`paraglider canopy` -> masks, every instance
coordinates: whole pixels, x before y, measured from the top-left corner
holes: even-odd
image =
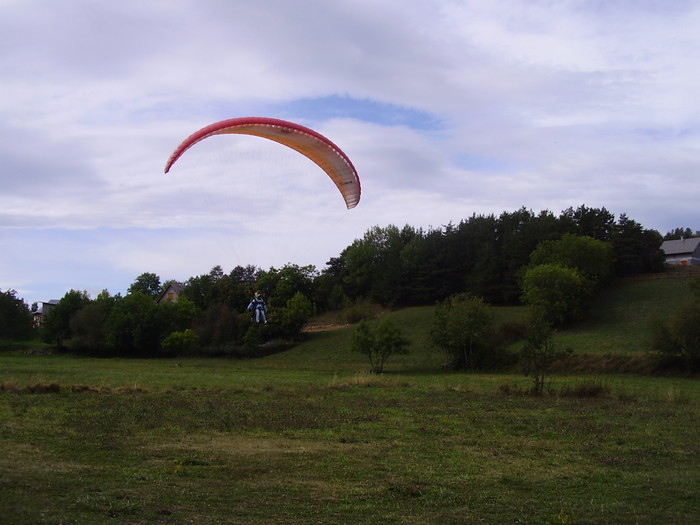
[[[168,160],[165,167],[165,173],[169,172],[170,168],[185,151],[197,143],[213,135],[226,134],[242,134],[258,136],[280,143],[293,149],[309,158],[327,173],[339,190],[348,209],[354,208],[359,202],[361,194],[361,187],[359,177],[352,163],[345,153],[331,141],[316,131],[298,124],[278,119],[263,117],[243,117],[224,120],[209,125],[192,134],[177,147]]]

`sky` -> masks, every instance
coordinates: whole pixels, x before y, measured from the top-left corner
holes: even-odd
[[[224,271],[251,264],[263,269],[313,265],[319,270],[373,226],[437,228],[481,214],[498,214],[520,209],[560,211],[583,205],[621,214],[663,234],[677,227],[700,230],[700,0],[311,0],[61,0],[0,0],[0,291],[12,289],[28,303],[60,298],[70,289],[123,294],[142,272],[182,281],[220,265]],[[357,207],[348,211],[337,188],[318,166],[290,149],[259,137],[228,135],[209,138],[187,151],[166,175],[163,166],[171,153],[188,135],[215,121],[242,116],[267,116],[297,122],[327,136],[351,158],[362,182],[362,199]]]

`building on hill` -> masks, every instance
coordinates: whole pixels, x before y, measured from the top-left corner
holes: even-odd
[[[165,301],[173,302],[177,302],[178,299],[184,288],[182,284],[175,282],[170,282],[168,285],[158,298],[156,303],[161,303]]]
[[[682,265],[700,265],[700,237],[695,237],[691,238],[684,238],[673,240],[667,240],[662,243],[661,248],[665,255],[665,261],[667,264]]]

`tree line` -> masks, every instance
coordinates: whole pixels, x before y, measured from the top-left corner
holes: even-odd
[[[458,223],[426,230],[405,226],[373,227],[350,245],[337,257],[330,260],[317,281],[329,303],[323,306],[336,307],[339,300],[364,298],[389,306],[430,304],[458,293],[467,293],[481,297],[491,304],[513,304],[521,301],[521,280],[523,269],[528,265],[530,255],[541,242],[561,239],[566,234],[593,239],[608,244],[612,260],[610,277],[622,277],[638,273],[663,271],[664,255],[660,247],[664,239],[657,231],[647,229],[623,213],[617,218],[605,208],[590,208],[582,206],[565,210],[558,216],[547,210],[535,213],[525,208],[497,215],[475,215]]]
[[[135,279],[125,295],[110,295],[107,290],[92,300],[85,292],[71,290],[46,317],[40,332],[45,341],[76,352],[106,355],[155,356],[207,351],[211,354],[238,352],[246,356],[259,350],[262,341],[298,339],[307,320],[316,313],[334,310],[359,311],[359,320],[363,304],[374,303],[389,307],[436,304],[463,293],[492,305],[526,303],[540,308],[550,324],[561,324],[581,316],[597,287],[613,278],[663,270],[664,253],[659,249],[664,237],[622,214],[618,217],[605,209],[582,206],[562,211],[558,216],[547,210],[536,213],[524,208],[498,215],[474,215],[458,223],[425,230],[408,226],[373,227],[329,261],[321,272],[314,267],[291,264],[266,270],[251,265],[234,267],[228,274],[218,265],[207,273],[189,278],[183,285],[182,295],[176,303],[155,301],[171,281],[162,282],[156,274],[146,272]],[[245,309],[254,290],[260,290],[268,300],[270,323],[264,327],[251,324]],[[14,293],[5,292],[0,307],[9,301],[24,319],[31,312]],[[682,235],[691,230],[678,228],[666,237]],[[551,304],[563,304],[565,308],[551,309]],[[0,337],[14,337],[9,333],[0,333]]]

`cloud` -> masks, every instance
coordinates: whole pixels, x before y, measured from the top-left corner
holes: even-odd
[[[700,56],[700,7],[693,1],[564,2],[499,0],[374,1],[270,0],[235,2],[222,0],[123,2],[7,0],[0,5],[0,248],[3,286],[23,289],[35,301],[69,287],[123,290],[145,270],[180,279],[207,272],[212,266],[314,264],[320,267],[373,225],[441,226],[480,213],[497,213],[521,208],[559,210],[584,204],[622,213],[662,233],[675,227],[697,228],[697,189],[700,74],[695,66]],[[189,150],[167,176],[162,169],[171,151],[190,133],[218,119],[260,114],[298,121],[326,135],[351,157],[362,178],[363,197],[359,207],[347,212],[335,187],[312,162],[279,145],[252,137],[214,137]]]

